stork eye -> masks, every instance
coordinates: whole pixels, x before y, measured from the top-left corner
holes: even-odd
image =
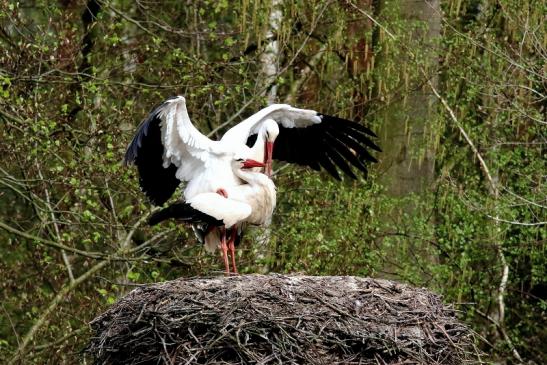
[[[235,160],[238,162],[243,162],[244,160],[245,159],[239,158]]]

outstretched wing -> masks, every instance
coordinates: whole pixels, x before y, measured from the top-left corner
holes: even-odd
[[[304,109],[295,108],[287,104],[274,104],[264,108],[230,129],[225,133],[221,140],[236,144],[245,144],[248,138],[259,131],[262,124],[268,119],[272,119],[285,128],[303,128],[315,124],[320,123],[321,119],[316,111]]]
[[[376,136],[371,130],[355,122],[327,115],[318,114],[322,121],[304,128],[280,126],[280,132],[276,140],[273,155],[274,159],[307,166],[319,171],[321,167],[339,181],[340,176],[337,170],[338,167],[347,175],[352,178],[357,178],[352,170],[351,165],[366,174],[367,170],[366,163],[377,162],[376,158],[368,150],[382,151],[370,138]]]
[[[227,132],[227,134],[235,130],[229,137],[233,139],[236,134],[248,133],[246,143],[250,147],[255,143],[261,123],[268,119],[274,119],[279,125],[279,134],[275,142],[273,157],[275,159],[307,166],[317,170],[323,168],[335,178],[340,179],[338,168],[351,178],[356,178],[351,165],[366,174],[368,162],[378,162],[369,150],[382,151],[372,139],[377,135],[368,128],[356,122],[332,116],[322,114],[312,110],[294,108],[288,105],[278,104],[263,109]]]
[[[161,205],[174,193],[180,181],[188,181],[205,170],[209,161],[222,151],[219,142],[212,141],[202,134],[194,127],[189,118],[184,97],[178,96],[169,99],[153,110],[139,126],[135,135],[128,147],[124,160],[127,165],[133,163],[137,166],[139,173],[139,182],[142,190],[153,204]]]

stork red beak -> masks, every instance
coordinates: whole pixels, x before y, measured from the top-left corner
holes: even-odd
[[[265,159],[264,157],[265,165],[265,172],[268,177],[271,177],[272,173],[272,169],[273,149],[274,143],[272,142],[266,142]]]
[[[256,160],[248,159],[244,161],[242,168],[248,168],[261,167],[265,167],[265,164]]]

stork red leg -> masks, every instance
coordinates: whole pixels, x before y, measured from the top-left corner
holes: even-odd
[[[233,273],[238,274],[237,267],[236,268],[235,248],[235,240],[237,232],[237,228],[235,225],[232,229],[229,241],[228,242],[228,250],[229,248],[232,263]]]
[[[226,226],[225,228],[224,226],[220,228],[221,232],[221,242],[220,244],[224,263],[226,272],[226,276],[230,274],[230,270],[228,256],[228,247],[226,241]],[[229,197],[228,196],[227,192],[222,188],[217,189],[217,193],[225,198]]]
[[[226,241],[226,231],[225,227],[220,227],[221,233],[221,241],[220,246],[222,253],[224,263],[226,272],[226,276],[230,274],[230,270],[228,256],[228,249]]]

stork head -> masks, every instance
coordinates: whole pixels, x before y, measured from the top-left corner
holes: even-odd
[[[272,172],[272,168],[273,152],[274,143],[279,134],[279,127],[277,123],[273,119],[269,119],[264,122],[263,126],[263,130],[265,143],[265,154],[264,158],[265,166],[265,172],[268,177],[271,177]]]

